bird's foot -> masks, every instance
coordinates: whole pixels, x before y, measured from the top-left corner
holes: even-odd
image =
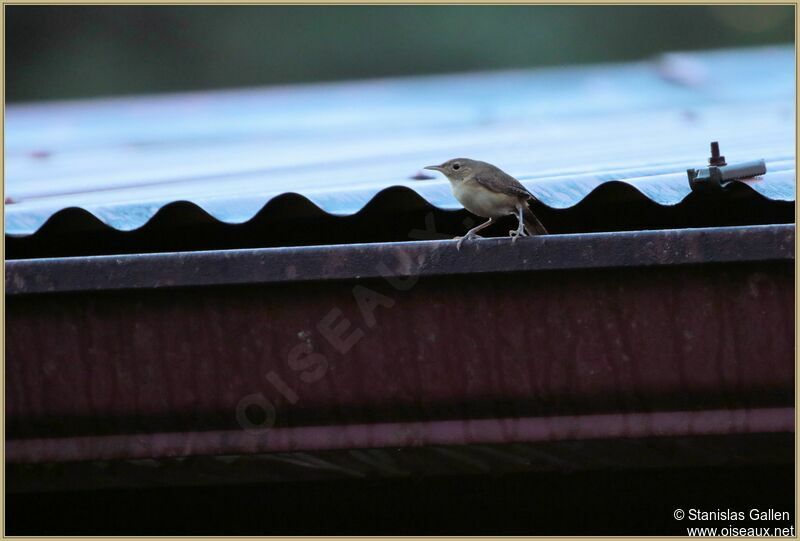
[[[453,238],[458,240],[457,244],[456,246],[459,251],[461,246],[464,241],[473,239],[478,238],[482,238],[481,236],[473,233],[469,233],[466,235],[461,237],[457,236]]]
[[[510,238],[511,236],[512,244],[516,241],[518,237],[523,236],[528,236],[526,232],[523,230],[524,231],[516,230],[510,230],[509,233]]]

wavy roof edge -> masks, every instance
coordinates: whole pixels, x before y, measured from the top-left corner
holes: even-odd
[[[669,54],[656,62],[635,62],[595,67],[567,66],[545,70],[524,70],[527,85],[509,85],[508,76],[478,74],[409,78],[403,82],[347,81],[338,93],[325,86],[227,94],[212,92],[197,94],[196,99],[137,97],[137,107],[121,107],[119,101],[18,108],[14,128],[7,138],[28,149],[7,166],[6,236],[32,236],[55,217],[78,209],[118,232],[139,230],[170,205],[181,202],[192,205],[223,224],[244,224],[292,192],[323,214],[350,216],[402,189],[440,210],[461,210],[445,179],[417,183],[408,179],[420,166],[458,155],[473,156],[497,164],[519,178],[546,208],[572,208],[610,181],[625,184],[660,206],[678,205],[691,193],[685,170],[705,163],[709,141],[720,141],[731,162],[766,159],[768,173],[762,178],[743,182],[766,200],[795,201],[795,121],[794,54],[790,47]],[[758,85],[717,85],[715,79],[735,78],[744,72],[757,77]],[[683,71],[705,73],[704,81],[674,80]],[[222,132],[238,135],[220,147]],[[471,76],[473,85],[458,84]],[[454,125],[452,118],[469,118]]]
[[[464,209],[451,194],[449,184],[445,181],[416,186],[396,185],[377,189],[359,189],[313,194],[290,192],[270,195],[264,199],[248,197],[238,198],[220,198],[205,202],[186,199],[155,203],[151,205],[135,204],[106,205],[79,207],[68,207],[37,217],[28,213],[16,216],[12,213],[6,213],[6,235],[17,238],[34,235],[53,220],[66,214],[81,211],[104,226],[122,232],[132,232],[147,226],[153,219],[167,212],[176,205],[190,205],[220,224],[239,225],[248,222],[286,198],[297,198],[316,212],[338,217],[354,216],[400,192],[419,198],[421,202],[439,210],[455,211]],[[552,209],[565,210],[581,204],[605,187],[612,185],[626,186],[626,192],[636,194],[660,206],[677,206],[692,193],[685,172],[629,179],[599,180],[595,178],[552,179],[548,181],[523,182],[542,204]],[[795,174],[794,168],[779,170],[785,163],[781,162],[763,177],[734,181],[736,185],[743,186],[767,200],[774,201],[795,202]]]

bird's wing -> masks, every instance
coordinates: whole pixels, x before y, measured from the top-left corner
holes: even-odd
[[[478,174],[473,177],[476,182],[485,188],[496,193],[501,193],[513,196],[528,198],[534,197],[520,182],[513,177],[501,171],[496,171],[489,174]]]

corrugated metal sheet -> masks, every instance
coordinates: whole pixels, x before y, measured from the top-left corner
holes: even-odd
[[[245,223],[282,193],[298,193],[327,214],[355,214],[371,200],[396,197],[395,185],[412,190],[440,209],[460,209],[445,180],[410,180],[425,165],[460,155],[494,162],[521,179],[544,204],[553,208],[571,208],[603,184],[618,180],[636,187],[642,195],[662,205],[678,205],[690,192],[684,169],[704,165],[710,140],[719,140],[729,162],[766,158],[769,174],[745,184],[769,200],[795,201],[794,52],[789,47],[668,55],[645,63],[417,78],[126,99],[9,106],[6,115],[6,234],[24,236],[36,232],[52,215],[83,209],[105,224],[123,231],[137,229],[175,201],[190,201],[221,222]]]

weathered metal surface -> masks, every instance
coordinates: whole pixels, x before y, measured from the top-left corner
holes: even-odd
[[[667,437],[686,428],[692,435],[789,431],[794,384],[793,261],[769,257],[767,261],[506,273],[421,276],[416,280],[371,279],[10,296],[7,301],[6,356],[7,448],[19,461],[204,453],[253,453],[265,450],[348,448],[414,443],[447,444],[601,437]],[[256,403],[275,426],[254,436],[245,429],[263,422],[244,407]],[[439,427],[423,434],[409,427]]]
[[[794,225],[738,227],[561,235],[524,238],[513,244],[507,239],[484,239],[464,245],[459,252],[450,241],[365,244],[263,249],[19,260],[6,262],[6,295],[94,290],[128,289],[349,279],[353,277],[374,278],[385,275],[414,276],[600,268],[657,266],[753,261],[794,260]]]
[[[387,187],[405,186],[439,209],[461,209],[444,180],[411,181],[422,166],[459,155],[487,159],[516,176],[549,208],[573,207],[604,183],[619,181],[634,186],[643,196],[662,205],[677,205],[691,192],[684,171],[704,165],[709,141],[719,140],[730,162],[766,159],[769,174],[745,184],[769,200],[795,201],[794,51],[782,47],[686,55],[697,67],[714,71],[706,84],[684,86],[664,77],[658,62],[392,80],[259,90],[7,107],[6,118],[6,235],[31,235],[55,214],[74,213],[93,225],[91,217],[123,232],[140,228],[159,212],[171,215],[175,201],[189,201],[222,223],[246,223],[267,205],[284,205],[279,195],[297,192],[324,212],[339,216],[355,214],[376,197],[390,204],[398,192]],[[746,72],[750,85],[717,85],[714,80],[736,80]]]

